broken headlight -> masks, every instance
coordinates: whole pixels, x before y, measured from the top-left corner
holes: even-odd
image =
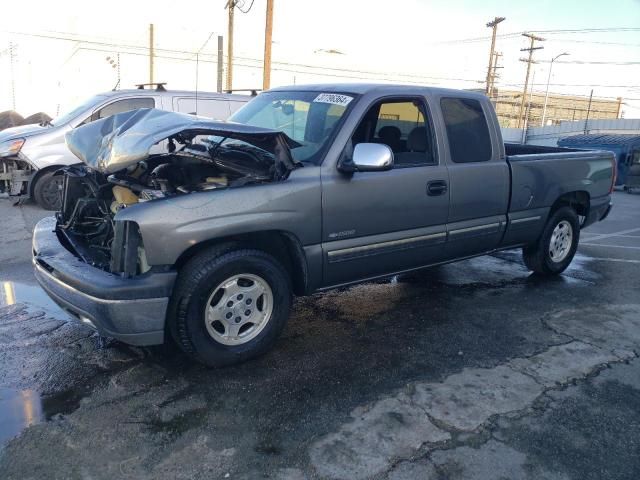
[[[17,155],[20,151],[25,142],[25,138],[19,138],[21,139],[16,139],[0,143],[0,157],[7,157]]]

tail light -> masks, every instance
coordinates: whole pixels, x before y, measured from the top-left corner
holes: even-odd
[[[615,184],[617,179],[618,170],[617,167],[617,163],[615,155],[612,158],[612,181],[609,192],[610,194],[613,193]]]

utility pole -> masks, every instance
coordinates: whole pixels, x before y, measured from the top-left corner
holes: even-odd
[[[490,52],[489,60],[489,64],[487,72],[485,93],[488,95],[492,87],[491,76],[493,68],[494,54],[495,44],[498,24],[505,20],[505,17],[495,17],[494,19],[486,24],[486,26],[492,28],[492,36]]]
[[[494,55],[493,65],[490,82],[490,87],[487,93],[490,99],[495,98],[495,85],[496,79],[500,77],[497,73],[497,69],[505,67],[498,65],[499,59],[503,54],[499,52],[495,52]]]
[[[528,51],[529,53],[528,59],[521,58],[520,61],[526,62],[527,64],[526,76],[521,103],[518,116],[517,128],[520,128],[525,107],[531,64],[536,62],[533,61],[533,52],[536,50],[542,49],[545,47],[534,47],[535,41],[544,41],[545,39],[528,33],[524,33],[523,36],[529,38],[530,42],[530,47],[521,49],[521,51]]]
[[[593,93],[593,89],[591,89],[586,116],[584,127],[584,134],[588,134],[588,124],[590,113],[592,102]]]
[[[263,68],[263,90],[268,90],[270,87],[271,65],[272,32],[273,26],[273,6],[274,0],[267,0],[266,14],[265,31],[264,59]]]
[[[616,118],[622,118],[621,114],[622,100],[623,100],[622,97],[618,97],[617,99],[618,103],[617,109]]]
[[[149,82],[150,84],[154,82],[154,24],[150,24],[149,27]]]
[[[233,47],[234,39],[233,35],[234,31],[234,13],[236,0],[228,0],[226,7],[228,10],[228,20],[227,43],[227,67],[226,90],[231,91],[233,88]]]
[[[220,34],[217,38],[217,92],[222,94],[223,84],[223,38]]]
[[[532,75],[532,87],[529,91],[529,96],[526,109],[525,110],[525,115],[523,128],[522,133],[522,140],[521,142],[523,145],[526,144],[527,138],[527,134],[529,126],[529,120],[531,116],[532,106],[533,90],[533,86],[535,82],[535,68]]]
[[[15,45],[11,41],[9,45],[10,71],[11,69],[11,83],[12,105],[12,110],[15,111],[16,109],[15,82],[15,73],[14,69],[15,57]]]

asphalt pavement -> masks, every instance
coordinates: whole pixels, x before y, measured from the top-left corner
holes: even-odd
[[[49,214],[32,205],[15,206],[0,200],[0,478],[7,479],[195,479],[487,479],[640,479],[640,196],[616,192],[611,217],[583,231],[579,251],[570,269],[557,279],[541,279],[527,272],[516,250],[451,264],[411,275],[298,299],[288,326],[274,350],[259,359],[231,368],[209,369],[193,363],[172,349],[131,347],[97,337],[91,330],[70,320],[35,286],[30,263],[30,232],[37,220]]]

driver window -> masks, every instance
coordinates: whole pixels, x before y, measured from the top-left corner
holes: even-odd
[[[431,131],[425,117],[425,109],[421,101],[410,99],[403,99],[377,103],[371,107],[357,128],[353,137],[353,145],[360,143],[377,143],[384,144],[390,147],[394,155],[394,168],[428,165],[436,164],[433,151]]]

